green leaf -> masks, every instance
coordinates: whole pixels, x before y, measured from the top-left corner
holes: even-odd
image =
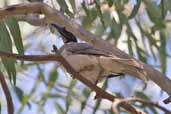
[[[160,7],[162,11],[162,14],[163,20],[167,14],[168,11],[171,11],[171,6],[170,8],[171,0],[161,0],[160,5]]]
[[[8,31],[6,27],[4,22],[1,21],[0,24],[0,34],[1,32],[0,37],[0,50],[12,53],[12,42]],[[1,58],[3,64],[5,68],[6,69],[10,79],[11,82],[12,80],[15,86],[16,83],[16,74],[15,61],[4,58]]]
[[[160,31],[160,42],[161,44],[159,50],[160,57],[161,63],[162,72],[165,73],[166,73],[166,66],[167,58],[166,54],[167,56],[166,47],[166,37],[164,31]]]
[[[129,55],[133,56],[133,51],[131,38],[129,36],[128,38],[128,42],[127,43],[128,47]]]
[[[56,81],[58,77],[58,73],[56,69],[54,69],[51,73],[49,77],[48,85],[50,88],[54,87]]]
[[[157,109],[151,106],[147,107],[154,113],[152,114],[158,114],[158,111],[156,110]]]
[[[14,89],[20,102],[24,101],[23,100],[24,95],[23,92],[19,87],[15,86]]]
[[[1,102],[0,104],[0,114],[1,114]]]
[[[77,82],[76,80],[72,80],[70,83],[70,85],[69,85],[66,99],[66,112],[68,112],[70,104],[71,104],[71,101],[72,91]]]
[[[97,100],[95,106],[93,110],[93,114],[97,113],[96,112],[99,108],[101,101],[102,100]]]
[[[85,3],[86,2],[82,2],[82,4],[81,4],[84,11],[86,15],[86,16],[83,17],[82,24],[84,27],[84,28],[89,29],[91,27],[92,27],[93,20],[94,21],[97,17],[97,11],[94,9],[96,8],[94,8],[90,10],[88,9]]]
[[[30,108],[29,102],[28,104],[29,96],[23,96],[22,101],[22,106],[25,106],[27,103]]]
[[[119,16],[120,22],[122,25],[127,23],[128,21],[128,19],[125,14],[121,13],[119,13]]]
[[[139,9],[141,4],[141,0],[136,0],[137,2],[137,3],[134,7],[131,13],[128,18],[130,19],[134,17],[137,13]]]
[[[74,13],[75,13],[76,7],[76,5],[75,0],[69,0],[72,7]]]
[[[70,16],[71,17],[73,17],[73,13],[69,10],[68,6],[65,0],[57,0],[58,4],[59,2],[60,7],[62,10],[64,12]]]
[[[155,4],[150,1],[146,3],[146,8],[148,15],[152,22],[157,23],[159,21],[161,20],[159,20],[161,17],[161,11],[159,7]]]
[[[121,34],[122,26],[123,25],[118,24],[114,18],[111,22],[110,26],[111,28],[111,30],[109,34],[108,39],[113,38],[115,39],[115,44],[117,44],[117,42]]]
[[[143,92],[137,91],[135,91],[134,95],[139,98],[146,99],[144,100],[149,100],[148,96],[146,96]]]
[[[93,110],[93,114],[97,113],[96,112],[99,108],[101,102],[101,98],[100,100],[97,100],[95,106]],[[103,83],[102,89],[105,90],[107,88],[108,80],[104,80],[106,81]]]
[[[86,99],[88,99],[88,97],[89,97],[91,92],[90,89],[86,88],[85,87],[83,91],[83,95],[84,95]],[[81,105],[81,114],[86,106],[87,102],[87,100],[86,100],[82,102]]]
[[[107,2],[110,8],[113,4],[115,2],[112,0],[107,0]]]
[[[20,30],[19,25],[17,21],[14,17],[11,17],[6,20],[6,24],[7,24],[10,31],[13,39],[16,47],[19,54],[24,55],[24,48],[23,44]]]
[[[66,114],[63,108],[57,103],[55,103],[55,107],[58,113],[59,114]]]
[[[105,24],[102,12],[100,6],[100,1],[98,0],[94,0],[96,7],[98,13],[100,17],[100,20],[104,28],[105,28]]]
[[[153,34],[156,30],[158,30],[162,29],[166,27],[166,23],[163,17],[161,8],[152,2],[150,1],[146,2],[148,1],[144,2],[146,3],[146,9],[149,17],[151,21],[155,24],[153,28],[152,26],[152,30]]]

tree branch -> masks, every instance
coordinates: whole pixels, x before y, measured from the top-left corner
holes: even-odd
[[[44,14],[45,18],[43,20],[44,23],[47,24],[55,23],[59,24],[59,22],[61,26],[65,26],[67,30],[71,32],[77,36],[82,40],[87,42],[92,45],[98,48],[103,48],[104,50],[112,52],[115,56],[128,59],[130,58],[128,55],[104,40],[99,38],[91,33],[87,31],[86,31],[76,23],[72,21],[58,11],[52,8],[45,4],[36,2],[35,3],[25,4],[13,5],[6,8],[0,9],[0,19],[4,19],[6,17],[18,15],[28,14],[31,13],[40,14]],[[143,64],[144,65],[144,69],[147,73],[148,78],[149,78],[159,85],[159,86],[169,94],[171,94],[171,81],[163,76],[162,74],[151,67],[149,65]],[[103,90],[102,90],[93,84],[90,84],[90,82],[83,79],[79,79],[80,74],[76,72],[74,73],[74,71],[65,60],[65,59],[61,57],[57,57],[56,60],[61,62],[66,69],[67,69],[69,73],[73,74],[75,75],[72,76],[77,76],[78,79],[84,82],[84,83],[95,91],[96,91],[98,97],[107,99],[111,101],[113,101],[115,97],[109,94],[108,94]],[[20,57],[16,56],[9,56],[9,57],[22,60],[37,61],[41,61],[54,60],[56,56],[47,55],[51,58],[48,58],[44,56],[24,56]],[[122,103],[121,106],[127,110],[131,112],[134,112],[134,114],[140,114],[132,106],[127,104],[128,103]],[[32,58],[32,59],[29,58],[33,57]]]
[[[14,5],[6,7],[7,8],[0,9],[0,19],[3,19],[10,16],[20,15],[31,14],[44,14],[45,16],[38,25],[40,24],[45,25],[43,24],[48,24],[55,23],[61,26],[65,26],[66,29],[71,32],[75,35],[82,40],[87,42],[91,45],[95,46],[95,47],[104,49],[106,51],[112,52],[112,54],[119,58],[129,59],[133,59],[134,58],[129,57],[128,54],[125,53],[120,50],[108,42],[98,37],[87,31],[86,31],[79,25],[65,16],[60,12],[55,9],[54,9],[43,3],[35,2],[34,3],[22,4]],[[143,65],[144,71],[145,73],[146,71],[146,75],[143,75],[147,78],[145,79],[149,79],[153,81],[160,86],[162,90],[163,90],[168,93],[167,94],[171,96],[171,80],[165,76],[160,72],[156,70],[152,67],[135,59],[134,60],[136,61]],[[132,76],[134,76],[138,78],[140,77],[139,74],[130,73],[129,68],[124,72]],[[35,24],[33,23],[32,23],[30,24]]]
[[[94,84],[93,84],[88,80],[75,71],[72,67],[60,54],[60,53],[57,52],[57,54],[49,55],[23,55],[22,57],[22,55],[7,53],[9,52],[4,52],[0,51],[0,57],[4,57],[10,59],[18,60],[31,61],[55,61],[60,62],[69,73],[72,74],[73,77],[79,80],[89,87],[94,91],[95,91],[97,96],[99,97],[97,98],[102,98],[107,99],[112,102],[115,101],[113,100],[118,98],[116,98],[112,95],[103,90]],[[130,105],[126,103],[124,103],[120,106],[122,107],[130,112],[134,114],[141,114],[135,110],[137,109],[135,109]],[[57,51],[56,49],[55,52]]]
[[[0,57],[5,58],[16,60],[32,61],[58,61],[59,59],[58,55],[53,54],[47,55],[23,55],[13,54],[8,52],[0,51]]]
[[[7,103],[8,114],[14,114],[14,108],[11,95],[6,82],[4,76],[2,72],[0,70],[0,82],[5,95]]]
[[[157,103],[151,102],[152,101],[147,101],[142,99],[133,97],[134,98],[121,99],[117,99],[117,101],[113,103],[112,108],[113,112],[118,113],[117,107],[123,103],[127,102],[125,103],[134,102],[138,102],[143,104],[147,106],[154,107],[155,107],[161,110],[167,114],[171,114],[171,111],[170,111],[165,108],[161,106]]]

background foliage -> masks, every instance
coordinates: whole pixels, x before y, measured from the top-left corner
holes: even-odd
[[[44,2],[61,11],[69,18],[79,23],[87,30],[108,41],[129,54],[129,55],[134,57],[157,68],[167,75],[167,74],[171,73],[169,67],[171,52],[170,27],[171,17],[170,13],[171,7],[170,8],[171,0],[45,0]],[[62,67],[58,63],[47,62],[41,63],[27,62],[13,61],[5,59],[1,59],[0,68],[2,70],[7,74],[8,74],[9,84],[13,93],[14,102],[16,102],[15,108],[16,114],[29,114],[30,112],[48,114],[48,113],[59,114],[65,113],[70,114],[81,113],[104,114],[108,114],[112,113],[110,110],[110,103],[104,100],[93,100],[94,93],[92,93],[89,89],[79,82],[75,80],[72,80]],[[19,22],[14,16],[0,22],[0,50],[11,52],[16,52],[22,55],[24,54],[44,54],[51,53],[51,48],[54,41],[58,46],[62,46],[60,35],[51,33],[47,27],[34,27],[23,22]],[[156,85],[151,82],[146,83],[136,79],[127,76],[123,78],[117,78],[111,79],[100,84],[104,89],[109,90],[115,95],[122,97],[136,96],[145,99],[159,101],[163,94],[161,94],[160,90]],[[154,108],[146,107],[143,105],[134,103],[133,105],[148,113],[157,114],[161,112]],[[23,0],[18,1],[2,0],[0,1],[1,7],[3,7],[10,4],[28,2]],[[1,104],[1,112],[5,111],[3,99],[2,97],[0,98]],[[125,110],[120,109],[121,112],[126,113]]]

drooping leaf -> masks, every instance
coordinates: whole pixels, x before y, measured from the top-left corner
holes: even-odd
[[[76,5],[75,0],[69,0],[72,7],[74,14],[76,10]]]
[[[18,87],[16,85],[14,88],[18,98],[20,102],[22,102],[24,95],[23,91]]]
[[[89,97],[91,92],[90,89],[86,88],[85,87],[83,91],[83,95],[84,95],[86,99],[88,99],[88,97]],[[81,112],[80,110],[81,114],[86,106],[87,102],[87,100],[86,100],[82,102],[81,107]]]
[[[56,81],[58,77],[58,73],[56,69],[54,69],[51,73],[49,77],[48,84],[48,85],[50,88],[54,87]]]
[[[159,51],[161,63],[162,72],[165,73],[166,71],[166,64],[167,60],[166,62],[167,58],[166,54],[167,56],[166,47],[166,37],[164,31],[160,31],[160,44],[161,42],[160,46]]]
[[[113,38],[115,39],[115,43],[116,45],[119,37],[120,37],[122,28],[122,25],[118,24],[114,18],[111,22],[110,26],[111,28],[111,30],[109,34],[108,39]]]
[[[0,103],[0,114],[1,114],[1,101]]]
[[[136,0],[137,2],[137,3],[134,7],[131,13],[128,18],[130,19],[134,17],[137,13],[139,9],[141,4],[141,0]]]
[[[24,55],[24,48],[23,44],[20,30],[19,25],[17,21],[14,17],[9,17],[11,18],[6,19],[6,23],[11,33],[13,39],[16,47],[19,54]]]
[[[162,18],[164,19],[168,12],[169,11],[171,11],[171,6],[170,8],[171,0],[161,0],[160,5],[160,7],[162,11]]]
[[[30,108],[31,108],[31,104],[28,102],[29,98],[29,96],[23,96],[22,101],[22,106],[24,107],[26,105]]]
[[[150,2],[145,2],[146,4],[146,9],[149,17],[152,22],[157,23],[160,21],[161,17],[161,11],[159,7],[155,4],[153,2],[149,1]]]
[[[86,2],[82,2],[82,4],[81,4],[84,11],[86,15],[86,16],[83,17],[82,24],[84,27],[85,28],[90,29],[88,28],[92,27],[92,24],[94,20],[95,20],[97,16],[97,12],[94,8],[90,10],[88,9],[85,3]]]
[[[59,3],[61,10],[71,17],[73,17],[73,13],[69,10],[68,6],[65,0],[57,0],[58,4]]]
[[[153,113],[154,114],[158,114],[158,112],[155,107],[150,106],[148,107]]]
[[[3,51],[4,51],[12,53],[12,42],[8,31],[6,27],[4,22],[1,21],[0,24],[0,34],[1,32],[0,37],[0,50]],[[12,80],[15,86],[16,83],[16,74],[15,61],[6,59],[7,58],[1,58],[3,64],[5,68],[6,69],[10,79],[11,82]]]
[[[162,12],[159,6],[156,4],[150,1],[144,3],[146,3],[146,9],[149,17],[151,21],[155,24],[152,28],[152,33],[153,33],[157,30],[158,30],[162,29],[166,27],[166,23],[164,19],[163,20]]]
[[[95,114],[99,108],[100,107],[101,99],[100,99],[96,101],[95,106],[93,110],[93,114]],[[108,84],[108,80],[104,80],[106,81],[103,83],[102,89],[105,90],[106,89]]]
[[[133,51],[131,38],[129,36],[128,38],[128,42],[127,43],[128,47],[129,55],[133,56]]]
[[[149,100],[149,97],[142,92],[138,91],[135,91],[134,94],[136,97],[141,98],[147,100]]]
[[[99,108],[101,101],[102,100],[97,100],[95,104],[95,107],[93,109],[93,114],[97,113],[96,112]]]
[[[94,0],[96,7],[98,13],[100,17],[100,20],[104,28],[105,28],[105,24],[103,16],[100,5],[100,1],[98,0]]]
[[[59,114],[66,114],[64,110],[60,105],[61,104],[55,103],[54,104],[56,109],[58,113]]]
[[[69,85],[66,99],[66,112],[68,112],[71,102],[72,91],[74,87],[75,86],[77,81],[76,80],[72,80],[70,83],[70,85]]]
[[[112,0],[107,0],[107,2],[110,8],[112,6],[114,1]]]

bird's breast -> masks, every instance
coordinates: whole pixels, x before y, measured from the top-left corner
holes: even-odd
[[[75,70],[81,74],[81,75],[89,80],[94,83],[98,80],[98,77],[102,74],[100,74],[102,69],[101,68],[99,64],[99,62],[98,58],[94,56],[77,54],[78,55],[71,55],[65,56],[65,58]]]

